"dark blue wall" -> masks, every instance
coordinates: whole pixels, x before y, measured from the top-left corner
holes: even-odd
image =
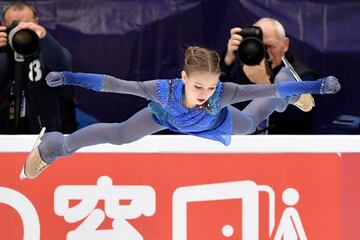
[[[360,103],[358,96],[360,85],[357,75],[360,59],[360,32],[358,28],[360,21],[360,1],[335,1],[241,0],[143,0],[121,1],[77,1],[60,0],[56,1],[32,1],[38,9],[41,22],[73,55],[73,71],[107,73],[124,79],[137,80],[177,77],[182,67],[183,53],[187,46],[195,44],[215,49],[222,52],[226,46],[230,28],[237,26],[248,26],[261,17],[274,17],[282,22],[291,40],[291,48],[297,57],[322,75],[335,75],[341,80],[343,90],[337,95],[317,98],[316,109],[316,124],[318,132],[326,132],[330,122],[339,114],[347,114],[360,115]],[[148,104],[144,100],[132,96],[108,94],[98,94],[81,89],[76,89],[76,98],[79,108],[106,122],[123,121]],[[8,1],[1,1],[0,5],[5,5]]]

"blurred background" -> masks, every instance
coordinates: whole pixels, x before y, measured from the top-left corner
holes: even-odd
[[[179,77],[182,66],[184,51],[189,45],[198,45],[214,49],[221,54],[225,51],[231,28],[236,26],[243,27],[249,26],[262,17],[270,17],[278,19],[284,26],[290,41],[290,48],[298,60],[305,63],[322,76],[331,75],[338,77],[342,85],[342,90],[337,95],[316,98],[314,133],[335,133],[331,122],[342,114],[360,116],[360,82],[357,75],[360,59],[360,32],[358,28],[360,21],[360,1],[343,1],[259,0],[124,0],[117,1],[75,0],[59,0],[57,1],[29,1],[37,8],[41,24],[65,47],[72,53],[73,59],[72,71],[103,73],[130,80],[146,80]],[[79,111],[89,116],[88,121],[122,122],[147,105],[147,100],[128,95],[100,94],[75,87],[75,100]],[[1,8],[11,1],[0,1]]]

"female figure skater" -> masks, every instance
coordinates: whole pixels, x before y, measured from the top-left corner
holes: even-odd
[[[136,95],[151,100],[148,106],[123,123],[100,123],[91,125],[66,136],[59,132],[52,132],[45,134],[39,146],[35,147],[28,156],[20,176],[22,178],[35,178],[56,159],[62,156],[69,156],[81,147],[104,143],[121,144],[133,142],[145,136],[167,128],[174,131],[193,135],[218,141],[226,145],[230,144],[231,134],[249,134],[255,131],[257,125],[274,111],[284,111],[289,103],[295,103],[300,94],[334,94],[340,89],[340,85],[335,77],[327,77],[314,81],[298,82],[294,80],[289,70],[285,68],[275,77],[275,84],[261,85],[240,85],[233,83],[223,83],[219,81],[220,71],[218,54],[211,50],[199,47],[189,47],[186,52],[184,67],[181,73],[182,79],[160,80],[153,80],[142,82],[121,80],[114,77],[100,74],[77,73],[67,72],[51,72],[46,78],[48,85],[54,87],[69,85],[79,86],[99,92],[111,92]],[[254,99],[242,112],[235,108],[230,104]]]

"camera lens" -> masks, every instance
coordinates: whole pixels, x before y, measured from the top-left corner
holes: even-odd
[[[255,37],[248,37],[243,40],[239,46],[237,53],[238,54],[238,58],[246,65],[252,66],[255,65],[260,64],[260,62],[264,59],[265,55],[265,47],[260,39],[259,39]]]
[[[39,39],[37,35],[33,30],[27,29],[22,29],[17,31],[14,29],[10,31],[9,36],[9,43],[13,50],[19,54],[25,56],[29,56],[34,54],[37,52],[39,45]]]

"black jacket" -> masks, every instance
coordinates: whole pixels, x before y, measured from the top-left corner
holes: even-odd
[[[0,134],[31,134],[38,133],[43,126],[47,127],[47,131],[61,131],[65,133],[73,132],[76,128],[75,114],[72,89],[71,87],[55,88],[51,88],[46,84],[45,77],[51,71],[59,71],[70,70],[71,62],[71,54],[64,48],[48,33],[40,42],[39,52],[36,56],[29,58],[25,58],[25,62],[19,63],[15,63],[14,53],[8,46],[5,52],[0,53]],[[20,118],[20,124],[15,128],[14,113],[14,104],[13,104],[15,97],[13,93],[15,81],[15,65],[17,64],[17,73],[22,72],[22,78],[16,77],[22,84],[25,96],[24,100],[25,104],[25,116]]]

